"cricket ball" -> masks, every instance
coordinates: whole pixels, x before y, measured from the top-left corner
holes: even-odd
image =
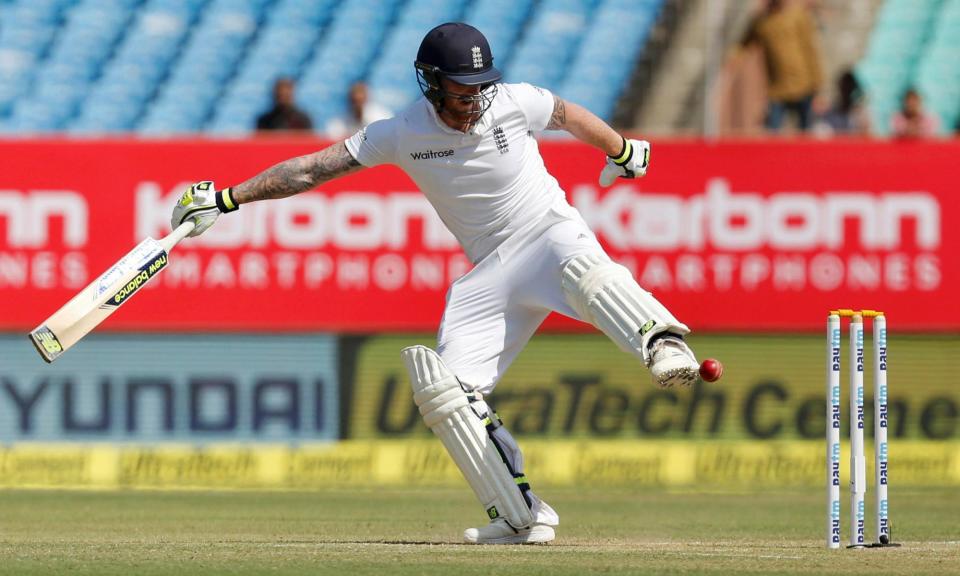
[[[722,376],[723,370],[723,365],[718,360],[710,358],[703,361],[700,366],[699,373],[702,379],[707,382],[713,382],[717,380]]]

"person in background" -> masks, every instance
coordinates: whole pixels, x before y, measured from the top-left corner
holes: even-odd
[[[816,135],[826,137],[837,135],[857,136],[866,137],[871,135],[871,125],[865,96],[855,75],[850,69],[841,74],[837,83],[837,97],[832,107],[827,107],[817,115],[813,130]]]
[[[767,76],[768,107],[765,125],[768,130],[777,132],[781,130],[786,112],[791,112],[796,115],[798,128],[802,131],[808,130],[812,122],[812,107],[813,101],[822,84],[822,76],[816,26],[808,5],[784,0],[770,0],[765,8],[751,24],[741,43],[744,48],[755,46],[759,47],[764,57]]]
[[[922,97],[916,89],[910,87],[904,94],[901,104],[901,109],[891,117],[891,134],[894,138],[907,139],[936,137],[941,123],[936,115],[924,109]]]
[[[388,110],[374,102],[370,101],[366,84],[362,82],[356,82],[351,87],[348,94],[349,109],[345,115],[333,119],[328,122],[325,129],[328,136],[332,138],[341,138],[351,135],[363,127],[373,122],[391,117],[393,115]]]
[[[257,130],[264,131],[310,131],[313,127],[312,121],[308,114],[297,107],[295,103],[295,84],[290,78],[280,78],[275,82],[273,91],[274,103],[272,108],[257,119]]]

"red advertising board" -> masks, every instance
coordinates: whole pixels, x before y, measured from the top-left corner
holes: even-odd
[[[654,141],[650,175],[602,190],[597,184],[602,155],[580,143],[548,141],[540,145],[548,167],[612,253],[680,318],[699,331],[806,331],[822,329],[826,309],[838,307],[883,308],[897,330],[960,330],[959,230],[950,225],[950,215],[960,213],[960,197],[955,189],[960,143],[765,141],[738,142]],[[363,332],[436,330],[447,285],[470,265],[411,181],[399,169],[369,169],[292,198],[249,205],[221,219],[211,231],[176,247],[167,269],[102,327],[117,330],[305,330]],[[165,236],[174,200],[190,182],[209,178],[224,186],[236,183],[281,160],[318,149],[326,143],[310,139],[269,139],[248,141],[26,140],[0,142],[0,330],[30,330],[146,236]],[[578,323],[551,317],[547,328],[576,331]]]

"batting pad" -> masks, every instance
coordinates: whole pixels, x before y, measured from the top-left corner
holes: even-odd
[[[503,517],[516,529],[528,527],[535,520],[514,478],[487,432],[485,425],[469,405],[469,397],[435,351],[423,346],[413,346],[404,349],[401,354],[411,379],[415,401],[426,424],[440,439],[491,518]]]
[[[562,286],[567,303],[585,320],[597,327],[623,350],[640,358],[648,366],[650,362],[648,344],[654,335],[667,331],[681,335],[689,332],[689,328],[680,322],[648,292],[640,287],[626,268],[611,261],[592,255],[580,255],[571,259],[562,270]]]

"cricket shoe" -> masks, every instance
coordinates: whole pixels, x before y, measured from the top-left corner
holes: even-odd
[[[664,388],[679,385],[691,386],[699,379],[699,365],[692,351],[680,337],[668,335],[659,337],[651,344],[650,353],[651,362],[649,367],[653,380],[656,385]]]
[[[516,530],[505,520],[501,518],[496,518],[487,525],[479,528],[468,528],[464,533],[465,542],[473,544],[543,544],[555,539],[555,531],[551,526],[544,524],[534,524],[528,528]]]

